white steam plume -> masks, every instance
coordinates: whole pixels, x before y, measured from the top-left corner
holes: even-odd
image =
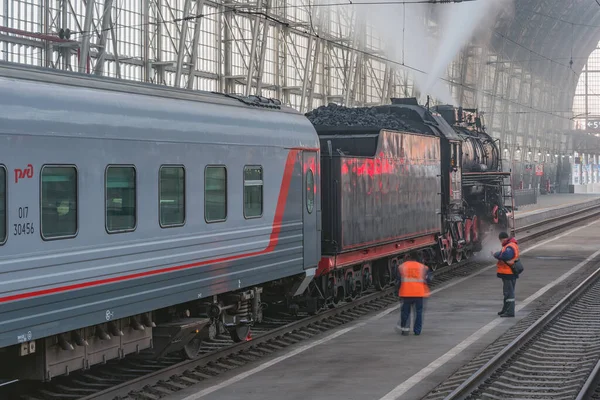
[[[445,71],[464,46],[470,42],[477,31],[477,38],[490,37],[490,30],[502,12],[511,12],[514,0],[481,0],[463,3],[435,4],[393,4],[387,5],[381,4],[381,0],[362,0],[368,2],[372,1],[377,4],[355,5],[357,14],[364,16],[368,25],[372,26],[374,31],[383,41],[387,58],[426,73],[417,72],[407,68],[417,88],[421,93],[421,103],[429,95],[445,103],[454,104],[448,85],[439,79],[445,76]],[[326,3],[332,0],[316,0],[321,3]],[[333,12],[341,12],[334,7]]]
[[[465,45],[471,40],[475,32],[484,25],[490,27],[494,26],[495,22],[501,11],[508,11],[512,9],[513,0],[479,0],[479,1],[463,3],[453,3],[437,5],[438,19],[442,28],[440,32],[439,50],[435,59],[429,72],[428,79],[423,89],[423,93],[427,93],[443,75],[446,69]]]

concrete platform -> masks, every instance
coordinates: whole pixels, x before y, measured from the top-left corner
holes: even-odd
[[[537,199],[538,200],[537,204],[523,206],[519,207],[519,210],[515,212],[515,216],[521,215],[542,210],[556,208],[560,208],[568,205],[572,205],[580,203],[592,202],[600,200],[600,194],[557,194],[539,195]]]
[[[515,212],[515,223],[517,227],[528,225],[543,221],[547,219],[571,213],[600,204],[600,194],[550,194],[548,195],[538,196],[538,203],[534,205],[522,206]]]
[[[572,274],[600,259],[600,252],[597,239],[600,234],[600,220],[596,220],[539,243],[522,249],[522,259],[526,270],[516,285],[517,317],[505,319],[496,316],[502,305],[502,284],[495,274],[495,266],[490,255],[490,266],[479,272],[454,281],[433,291],[426,305],[423,331],[420,336],[399,336],[393,329],[399,318],[399,305],[281,351],[257,364],[249,365],[225,374],[202,388],[188,388],[170,400],[236,400],[242,398],[246,400],[282,399],[293,400],[365,400],[420,399],[534,309],[536,299],[547,293],[552,293],[559,284]]]

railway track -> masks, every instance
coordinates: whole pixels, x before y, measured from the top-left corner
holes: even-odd
[[[589,393],[596,390],[600,358],[600,321],[597,317],[600,312],[600,269],[596,269],[593,273],[486,363],[474,372],[452,392],[443,398],[447,400],[470,399],[589,399]]]
[[[83,373],[75,373],[69,377],[59,377],[47,384],[41,384],[33,390],[30,383],[21,382],[22,388],[13,386],[11,397],[32,400],[61,399],[97,400],[104,399],[157,399],[193,384],[197,384],[227,371],[257,360],[274,352],[355,320],[363,316],[386,308],[399,301],[392,287],[382,291],[373,291],[356,300],[311,317],[301,316],[282,315],[278,318],[265,316],[263,323],[252,326],[252,340],[241,343],[234,343],[227,334],[221,335],[203,344],[200,357],[194,360],[187,360],[182,357],[171,356],[157,361],[146,358],[142,355],[118,361],[112,361],[104,365],[95,367]],[[434,273],[435,282],[431,287],[437,287],[458,277],[462,277],[477,270],[478,263],[467,261]],[[153,387],[147,387],[148,383],[155,383]],[[0,398],[5,398],[2,394],[0,389]]]
[[[227,371],[252,362],[272,353],[390,306],[398,301],[392,287],[382,291],[367,293],[358,299],[314,316],[295,316],[282,314],[277,316],[266,317],[262,324],[254,325],[252,341],[234,344],[228,336],[219,336],[203,344],[202,355],[194,360],[185,360],[176,356],[169,357],[156,361],[140,355],[94,367],[90,370],[58,378],[49,383],[34,385],[20,382],[0,388],[0,398],[35,400],[57,399],[100,400],[160,399],[187,387],[206,381]],[[600,215],[600,207],[592,207],[574,213],[517,229],[521,243],[529,242],[548,233]],[[466,261],[434,272],[434,288],[454,279],[475,273],[490,262],[481,263]],[[526,232],[526,236],[519,233]]]
[[[598,361],[595,366],[585,383],[583,387],[580,391],[576,399],[577,400],[591,400],[600,399],[600,361]]]

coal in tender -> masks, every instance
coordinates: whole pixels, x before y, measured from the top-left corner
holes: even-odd
[[[353,126],[376,127],[380,129],[387,129],[412,132],[420,133],[420,130],[408,124],[393,107],[386,106],[374,107],[364,107],[350,108],[331,103],[326,106],[321,106],[305,114],[305,115],[314,126],[326,126],[330,127],[343,126]]]

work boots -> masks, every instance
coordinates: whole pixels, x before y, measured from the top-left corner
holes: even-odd
[[[502,310],[497,313],[499,316],[505,313],[505,312],[507,308],[507,304],[506,300],[504,300]]]
[[[514,317],[515,315],[515,303],[514,299],[510,299],[513,301],[509,301],[505,302],[506,307],[504,308],[503,312],[499,314],[501,318],[502,317]]]

